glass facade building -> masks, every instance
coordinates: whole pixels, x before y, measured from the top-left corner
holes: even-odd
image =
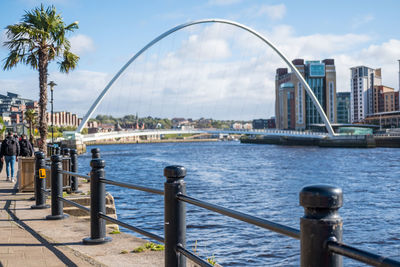
[[[339,123],[343,123],[345,124],[350,123],[350,92],[338,92],[337,95],[337,122]]]
[[[294,73],[289,73],[286,68],[279,68],[276,72],[275,90],[276,94],[275,111],[277,128],[282,129],[293,129],[301,130],[308,129],[310,125],[324,123],[317,109],[297,77]],[[295,59],[292,62],[307,82],[325,113],[331,123],[336,123],[336,72],[333,58],[320,61],[305,61],[302,59]],[[286,103],[282,98],[290,99],[288,95],[284,96],[281,91],[282,86],[289,83],[293,85],[293,94],[294,100]]]

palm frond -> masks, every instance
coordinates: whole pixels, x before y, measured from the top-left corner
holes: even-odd
[[[59,65],[60,72],[65,73],[70,73],[68,72],[76,67],[79,60],[79,56],[78,56],[67,50],[66,51],[65,49],[63,57],[64,55],[63,61],[62,61],[58,63]]]

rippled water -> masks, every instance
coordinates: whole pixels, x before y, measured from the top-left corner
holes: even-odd
[[[303,214],[303,209],[299,206],[298,193],[305,185],[325,183],[341,187],[344,192],[344,206],[339,210],[344,222],[344,242],[351,245],[400,260],[400,203],[399,192],[400,166],[399,162],[400,150],[386,148],[364,149],[349,149],[243,144],[236,142],[209,142],[205,143],[178,143],[115,145],[100,146],[102,158],[106,160],[106,177],[110,179],[163,189],[163,168],[168,165],[178,164],[187,167],[187,195],[194,197],[299,229],[299,219]],[[187,204],[187,245],[192,250],[197,240],[196,251],[203,257],[215,256],[216,261],[224,266],[299,266],[299,241],[222,216]],[[160,196],[107,185],[107,190],[115,197],[118,216],[121,220],[163,236],[163,200]],[[89,172],[90,152],[79,158],[79,171]],[[360,263],[345,259],[344,266],[361,266]]]

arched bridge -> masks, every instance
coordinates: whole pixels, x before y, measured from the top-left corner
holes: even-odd
[[[112,87],[112,86],[121,75],[138,57],[155,44],[173,33],[190,26],[198,24],[213,23],[227,24],[241,29],[250,33],[261,40],[276,52],[285,63],[289,66],[291,70],[302,84],[306,92],[312,101],[320,115],[325,125],[329,136],[335,136],[333,129],[326,115],[310,87],[297,69],[289,59],[271,42],[261,34],[251,28],[236,22],[222,19],[205,19],[186,23],[179,25],[163,33],[150,42],[138,52],[123,66],[107,85],[92,105],[84,117],[76,132],[78,136],[81,131],[82,131],[86,124],[108,92]],[[278,134],[287,135],[287,134],[307,137],[312,135],[315,139],[315,134],[311,134],[302,132],[288,131],[272,131],[268,130],[264,131],[245,131],[223,130],[216,130],[212,131],[210,130],[206,132],[223,133],[230,133],[232,132],[246,134],[271,135],[276,135]],[[106,138],[107,135],[113,136],[136,135],[147,135],[151,133],[150,129],[149,131],[143,131],[121,132],[110,133],[90,135],[83,137],[84,140],[92,140],[94,138]],[[328,134],[323,133],[318,135],[322,138]],[[202,132],[202,130],[196,130],[196,132]],[[168,133],[172,133],[175,131],[168,131]],[[167,131],[158,131],[162,133]]]

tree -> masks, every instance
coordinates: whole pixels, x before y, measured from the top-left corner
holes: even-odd
[[[59,65],[60,72],[67,73],[76,67],[79,57],[70,51],[70,43],[66,37],[66,33],[71,32],[78,28],[78,21],[67,25],[65,24],[60,14],[57,15],[55,6],[50,6],[46,8],[43,5],[25,13],[22,18],[21,22],[6,27],[6,35],[8,40],[3,43],[10,51],[8,57],[4,59],[5,62],[3,68],[7,70],[11,69],[20,63],[30,66],[39,72],[39,129],[41,142],[39,142],[39,149],[46,153],[46,142],[48,129],[46,112],[47,108],[47,88],[48,66],[51,61],[56,60]]]
[[[30,139],[30,141],[33,145],[34,133],[34,126],[36,125],[37,121],[37,114],[35,110],[33,109],[27,109],[24,114],[26,120],[29,125]]]

